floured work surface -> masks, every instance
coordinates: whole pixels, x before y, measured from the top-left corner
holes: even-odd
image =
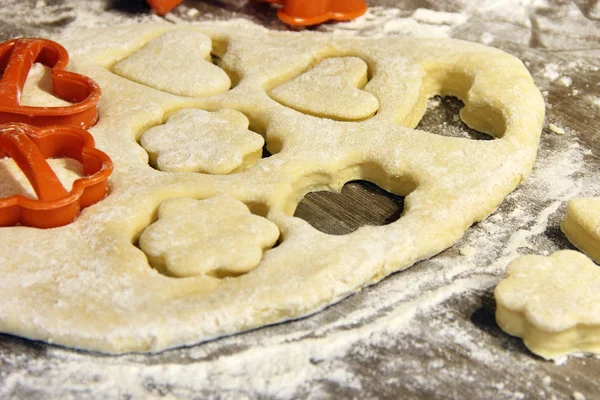
[[[228,24],[205,24],[183,29],[143,26],[82,31],[78,38],[61,40],[71,55],[72,70],[95,79],[103,90],[98,124],[90,130],[116,165],[107,199],[85,210],[73,224],[48,231],[12,226],[0,229],[0,240],[12,249],[1,258],[0,327],[4,332],[78,348],[112,353],[151,352],[192,344],[309,314],[418,261],[435,255],[456,242],[470,225],[487,217],[528,174],[534,161],[544,117],[543,99],[522,63],[511,55],[477,44],[440,39],[385,38],[381,39],[340,39],[321,34],[280,33]],[[319,190],[336,190],[354,180],[367,180],[405,199],[402,218],[384,226],[366,226],[345,235],[325,235],[292,214],[305,194]],[[435,95],[454,96],[465,101],[459,117],[472,128],[496,138],[486,141],[446,137],[414,129],[426,110],[427,100]],[[258,160],[265,140],[268,155]],[[221,67],[211,64],[211,50]]]
[[[574,129],[589,130],[582,121],[591,121],[587,99],[590,94],[576,78],[578,70],[594,77],[585,60],[576,67],[567,67],[569,59],[553,59],[558,65],[557,77],[552,75],[552,62],[546,70],[542,53],[518,51],[528,46],[528,37],[516,29],[521,22],[511,25],[515,42],[505,48],[527,61],[549,102],[554,105],[551,121],[560,123],[568,134],[563,137],[545,136],[535,174],[490,218],[472,228],[458,245],[431,260],[418,265],[309,318],[154,356],[101,357],[28,342],[5,336],[2,342],[2,360],[8,372],[4,393],[37,393],[43,397],[63,397],[67,393],[85,393],[72,384],[87,379],[91,391],[99,396],[120,393],[157,397],[167,393],[182,397],[223,392],[280,397],[308,394],[364,394],[398,396],[448,395],[453,398],[471,398],[485,392],[499,398],[512,398],[543,393],[548,397],[580,391],[588,395],[595,393],[594,360],[572,360],[565,366],[542,363],[523,350],[519,341],[502,333],[493,322],[493,307],[489,299],[491,289],[504,273],[504,268],[517,254],[568,246],[553,230],[560,218],[560,204],[575,191],[581,190],[581,178],[588,167],[582,163],[584,151],[576,146]],[[360,34],[371,34],[384,25],[386,35],[403,26],[419,28],[427,18],[441,20],[438,32],[489,44],[489,36],[482,37],[477,21],[494,19],[474,13],[470,21],[448,31],[448,27],[458,23],[460,13],[415,12],[415,17],[403,19],[401,14],[373,8],[367,19],[355,25],[340,25],[339,30],[365,28]],[[582,96],[563,102],[557,100],[567,97],[563,78],[573,76],[573,89],[582,90]],[[430,111],[435,111],[434,101],[419,127],[432,132],[441,121],[430,118]],[[569,119],[560,108],[573,102],[578,105],[578,118]],[[451,134],[461,123],[454,123],[451,112],[446,125],[436,133]],[[501,47],[500,33],[503,24],[486,25]],[[374,196],[354,191],[365,203]],[[545,19],[565,14],[544,12]],[[589,195],[594,186],[590,184],[581,193]],[[478,133],[470,132],[464,136],[479,139]],[[559,38],[575,40],[564,33]]]

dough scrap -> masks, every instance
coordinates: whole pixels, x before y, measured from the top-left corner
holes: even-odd
[[[368,118],[376,112],[379,106],[377,98],[367,92],[360,89],[367,84],[367,64],[358,57],[336,57],[334,58],[327,58],[300,76],[273,89],[270,94],[274,99],[287,106],[312,115],[340,120],[355,120]]]
[[[561,228],[571,243],[572,243],[596,262],[600,264],[600,198],[581,198],[571,200],[568,204],[565,218],[561,224]]]
[[[177,198],[165,200],[158,208],[158,221],[146,228],[140,238],[140,247],[150,259],[151,265],[173,276],[185,277],[203,274],[210,276],[236,276],[250,271],[258,265],[265,249],[272,248],[279,236],[279,231],[276,225],[266,219],[253,215],[244,204],[229,196],[218,196],[203,200],[198,200],[187,198]]]
[[[115,168],[110,178],[111,193],[102,201],[85,209],[71,225],[45,230],[22,227],[0,227],[0,242],[11,252],[0,252],[0,332],[106,353],[154,352],[195,343],[311,314],[391,274],[438,253],[457,242],[470,225],[487,217],[531,171],[544,120],[544,102],[522,62],[496,49],[461,41],[396,37],[361,39],[311,33],[278,32],[227,23],[205,23],[189,26],[132,26],[79,31],[80,37],[56,38],[71,54],[70,68],[97,81],[102,89],[99,124],[90,129],[98,147],[112,158]],[[229,195],[278,227],[281,243],[265,252],[255,269],[236,277],[219,278],[203,274],[182,278],[168,277],[151,267],[145,254],[136,244],[143,231],[154,222],[161,202],[176,198],[209,199],[219,195]],[[174,111],[191,108],[213,112],[230,108],[248,117],[251,129],[263,135],[272,154],[242,172],[227,175],[157,171],[148,164],[148,154],[137,141],[148,128],[162,124]],[[286,107],[269,96],[271,89],[296,78],[319,61],[349,55],[368,61],[372,75],[365,89],[379,101],[378,113],[365,120],[349,122],[311,116]],[[292,214],[307,191],[339,190],[346,182],[364,179],[405,198],[403,217],[385,226],[365,226],[343,236],[326,235]],[[147,46],[172,31],[171,37],[199,32],[219,45],[212,46],[228,76],[236,76],[236,88],[211,96],[187,97],[171,94],[199,77],[197,68],[157,67],[166,57],[153,60]],[[493,135],[495,140],[479,141],[437,135],[414,129],[425,111],[429,97],[454,95],[465,103],[460,116],[472,129]],[[164,82],[164,92],[112,73],[114,64],[140,52],[144,50],[151,79]],[[176,57],[205,57],[208,44],[203,48],[174,40],[166,49]]]
[[[584,255],[576,251],[562,250],[554,253],[547,257],[532,255],[520,257],[508,266],[507,277],[495,288],[495,296],[497,304],[496,321],[503,330],[512,335],[523,338],[525,345],[534,353],[548,359],[556,359],[571,353],[585,352],[600,353],[600,268]]]
[[[210,38],[198,32],[184,30],[169,32],[153,40],[138,51],[114,65],[113,71],[123,77],[148,86],[177,95],[203,97],[225,92],[230,88],[231,82],[227,74],[211,62],[211,52],[212,46]]]
[[[197,109],[184,109],[174,112],[163,125],[154,127],[145,132],[141,139],[141,144],[149,154],[151,164],[156,166],[160,171],[175,172],[201,172],[211,174],[226,174],[242,171],[254,165],[261,156],[264,140],[260,135],[248,130],[249,121],[244,115],[234,110],[224,109],[212,113]]]

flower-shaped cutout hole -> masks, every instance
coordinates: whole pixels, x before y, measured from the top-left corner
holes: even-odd
[[[261,260],[265,251],[274,246],[279,237],[279,230],[277,226],[265,218],[252,214],[245,204],[232,197],[225,195],[221,195],[202,200],[187,198],[174,198],[162,202],[158,210],[158,220],[144,230],[139,238],[139,246],[146,255],[152,267],[164,275],[175,277],[187,277],[203,275],[221,278],[238,276],[246,273],[257,267]]]
[[[199,32],[182,30],[168,32],[146,44],[143,48],[116,63],[112,68],[113,72],[125,78],[162,91],[178,95],[193,97],[204,97],[226,92],[231,87],[231,80],[225,71],[212,63],[211,53],[212,43],[209,37]]]
[[[379,103],[376,97],[366,91],[362,90],[368,82],[368,66],[362,59],[355,57],[334,57],[327,58],[295,78],[271,90],[270,95],[273,99],[286,106],[310,115],[338,120],[354,121],[367,119],[376,113],[379,107]]]
[[[465,138],[476,140],[492,140],[494,137],[484,133],[476,131],[465,124],[461,119],[459,114],[460,110],[464,107],[464,103],[458,98],[450,96],[435,96],[428,101],[427,109],[416,128],[417,129],[444,136]]]
[[[211,174],[226,174],[243,171],[254,165],[261,157],[265,141],[262,136],[248,129],[249,121],[242,113],[229,109],[224,109],[214,112],[209,112],[197,109],[181,109],[170,115],[165,124],[151,128],[142,135],[140,142],[141,146],[148,152],[151,165],[161,171],[170,172],[197,172]]]
[[[393,194],[371,182],[363,180],[347,182],[342,188],[340,193],[325,191],[319,191],[307,193],[297,206],[294,216],[304,219],[315,228],[327,234],[342,235],[350,233],[365,225],[372,225],[379,226],[389,224],[399,219],[404,209],[404,197]]]

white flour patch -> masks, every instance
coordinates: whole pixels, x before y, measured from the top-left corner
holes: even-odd
[[[572,78],[571,78],[567,76],[564,76],[559,79],[561,80],[559,80],[562,85],[566,87],[570,87],[572,83]]]
[[[556,148],[543,141],[533,174],[493,215],[470,229],[459,244],[434,258],[398,274],[312,317],[157,355],[131,355],[108,357],[43,345],[39,354],[29,354],[38,347],[9,338],[2,354],[0,398],[26,393],[39,398],[85,398],[94,395],[107,398],[178,398],[209,397],[217,391],[221,398],[351,397],[348,392],[335,392],[340,388],[368,394],[374,379],[391,386],[405,387],[413,397],[426,393],[442,393],[451,397],[451,389],[463,383],[481,394],[493,393],[494,398],[525,398],[524,389],[513,387],[506,376],[521,379],[525,375],[547,398],[551,398],[550,380],[538,366],[538,361],[517,349],[507,336],[494,336],[472,326],[469,314],[462,315],[454,309],[452,301],[462,297],[478,302],[482,293],[489,293],[502,276],[507,264],[515,258],[528,252],[541,253],[556,250],[556,244],[543,240],[543,235],[564,203],[590,186],[591,178],[581,178],[578,174],[583,170],[585,149],[579,148],[572,136],[545,135],[561,143]],[[365,15],[351,22],[323,25],[319,29],[333,34],[370,37],[399,35],[438,37],[452,37],[457,29],[472,23],[477,15],[492,15],[520,26],[530,26],[531,10],[548,8],[547,1],[486,1],[463,6],[463,2],[449,2],[458,12],[370,7]],[[127,15],[105,11],[103,1],[65,2],[58,6],[38,0],[33,11],[26,2],[15,3],[10,9],[16,19],[34,27],[58,19],[71,21],[61,35],[77,35],[80,28],[154,22],[182,23],[213,18],[184,4],[180,12],[161,18],[151,14]],[[571,82],[557,62],[550,62],[540,72],[545,79],[570,86]],[[489,19],[476,25],[474,39],[486,44],[502,45],[502,37],[488,32]],[[483,373],[447,359],[449,353],[478,360],[496,374]],[[370,377],[357,366],[356,358],[375,361],[372,365],[378,378]],[[600,110],[600,98],[590,97],[590,104]],[[566,68],[580,68],[576,60]]]
[[[352,21],[337,24],[333,26],[323,25],[323,30],[335,33],[356,36],[366,36],[373,37],[398,35],[403,36],[430,37],[449,37],[452,28],[465,22],[468,18],[468,14],[443,12],[426,9],[418,9],[409,14],[396,8],[370,7],[364,15]]]
[[[481,35],[480,40],[482,44],[488,45],[492,44],[495,39],[495,37],[491,34],[489,32],[485,32]]]
[[[551,81],[553,81],[559,78],[560,74],[558,70],[558,65],[554,63],[548,63],[544,68],[542,72],[543,76]]]

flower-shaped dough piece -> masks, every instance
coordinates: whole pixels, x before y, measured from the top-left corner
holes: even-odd
[[[262,136],[247,129],[249,124],[248,120],[242,113],[229,109],[225,109],[214,112],[209,112],[197,109],[182,109],[172,114],[164,125],[154,127],[145,132],[141,139],[141,144],[149,154],[151,164],[157,167],[160,171],[175,172],[199,172],[211,174],[226,174],[242,171],[252,166],[261,157],[264,140]]]
[[[567,207],[565,219],[561,225],[561,228],[571,242],[579,249],[585,253],[595,261],[600,263],[600,198],[580,198],[571,200]]]
[[[147,228],[142,234],[139,241],[140,247],[146,254],[151,264],[160,271],[172,276],[185,277],[203,274],[216,277],[235,276],[249,272],[259,264],[265,250],[272,247],[279,237],[279,228],[267,219],[253,215],[243,203],[229,196],[222,195],[203,200],[187,198],[177,198],[164,201],[160,206],[158,212],[158,220]]]
[[[336,57],[323,60],[313,68],[292,80],[273,89],[270,94],[272,98],[289,107],[311,115],[339,120],[358,120],[367,118],[373,115],[379,108],[379,102],[373,95],[360,89],[367,83],[367,65],[362,59],[355,57]]]
[[[166,33],[150,42],[140,50],[115,64],[112,71],[123,77],[159,90],[178,95],[199,97],[217,94],[227,91],[231,85],[231,81],[225,72],[211,62],[211,55],[212,43],[209,37],[201,33],[183,30]],[[181,51],[182,47],[187,51]]]
[[[600,268],[584,255],[576,251],[562,250],[547,257],[531,255],[518,258],[508,266],[507,277],[495,288],[495,296],[497,304],[496,320],[500,327],[509,334],[523,338],[525,344],[532,352],[548,359],[555,359],[568,354],[578,352],[587,352],[600,353]]]

